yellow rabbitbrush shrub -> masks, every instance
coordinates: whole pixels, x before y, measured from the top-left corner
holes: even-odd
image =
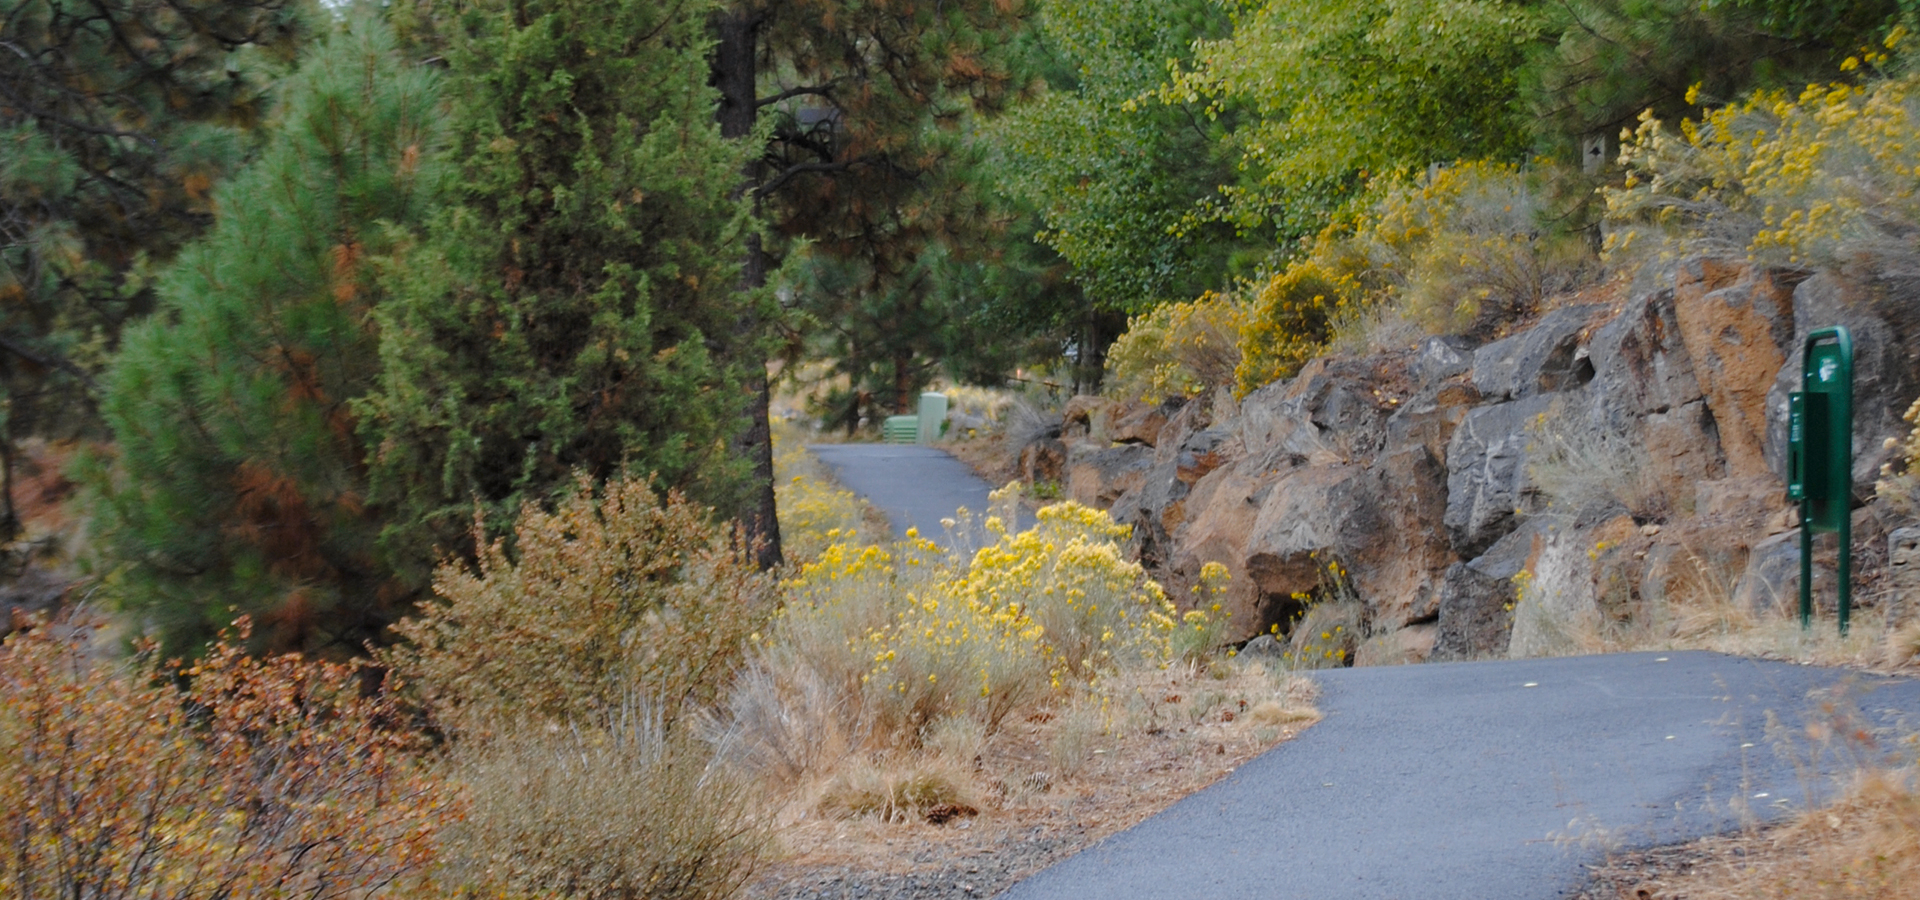
[[[784,723],[804,708],[832,710],[843,719],[836,731],[879,749],[918,746],[936,726],[952,728],[954,716],[969,718],[990,734],[1010,714],[1105,673],[1129,667],[1165,665],[1171,658],[1177,629],[1205,627],[1203,620],[1182,625],[1163,591],[1119,551],[1127,530],[1100,511],[1065,502],[1039,511],[1037,527],[1013,534],[994,516],[985,521],[991,543],[970,555],[952,554],[914,535],[889,547],[831,547],[787,582],[787,600],[755,667],[769,676],[744,679],[732,703],[748,755],[797,775],[807,755],[779,744],[793,738],[751,723]],[[778,685],[812,685],[832,698],[772,692]],[[1003,501],[1017,489],[1011,486],[994,495]]]
[[[1547,176],[1504,163],[1464,162],[1418,178],[1377,178],[1351,212],[1326,227],[1300,257],[1259,285],[1241,331],[1235,381],[1241,394],[1294,374],[1310,359],[1328,352],[1334,342],[1356,353],[1404,346],[1421,334],[1478,331],[1538,310],[1552,297],[1577,287],[1595,271],[1591,254],[1577,237],[1555,234],[1541,224],[1548,214],[1546,192],[1539,183]]]
[[[1350,273],[1336,270],[1317,258],[1296,261],[1260,287],[1240,339],[1241,360],[1234,373],[1238,392],[1242,395],[1271,382],[1294,375],[1307,361],[1325,352],[1337,318],[1362,302],[1364,294],[1360,281]]]
[[[1795,263],[1836,264],[1874,256],[1914,263],[1920,231],[1920,71],[1890,78],[1870,78],[1859,84],[1813,84],[1796,96],[1780,90],[1762,91],[1681,124],[1677,133],[1647,113],[1623,139],[1621,161],[1630,174],[1622,187],[1605,191],[1609,217],[1615,224],[1608,250],[1619,255],[1639,243],[1663,244],[1665,253],[1703,249],[1738,252]],[[1847,69],[1868,70],[1886,63],[1889,55],[1873,48],[1847,61]],[[1898,27],[1885,41],[1885,50],[1896,49],[1908,35]]]
[[[663,502],[641,478],[622,477],[599,491],[582,475],[572,495],[557,502],[552,513],[529,505],[516,523],[512,553],[502,541],[483,548],[476,569],[448,562],[436,574],[434,590],[442,600],[394,627],[409,642],[385,657],[420,692],[437,718],[456,729],[521,719],[557,723],[601,719],[635,702],[647,703],[670,727],[682,713],[716,702],[743,658],[749,635],[763,627],[775,604],[774,581],[756,570],[745,546],[712,521],[709,511],[670,493]]]
[[[226,640],[215,643],[205,660],[189,667],[159,665],[146,656],[125,667],[96,660],[83,641],[42,628],[10,637],[0,655],[0,759],[0,894],[11,897],[71,897],[146,900],[235,897],[346,898],[428,896],[438,830],[461,814],[451,795],[416,766],[414,737],[395,728],[405,719],[385,696],[362,697],[360,673],[354,667],[311,662],[294,655],[254,659]]]
[[[811,559],[833,543],[853,540],[865,523],[865,508],[858,496],[834,485],[821,462],[806,450],[794,426],[776,426],[772,431],[774,454],[776,504],[783,552],[788,559],[797,561]]]
[[[1896,458],[1883,466],[1876,484],[1876,494],[1891,506],[1895,512],[1910,519],[1920,519],[1920,399],[1916,399],[1902,417],[1914,426],[1903,444],[1896,444]]]
[[[1109,393],[1126,399],[1157,403],[1169,397],[1192,395],[1229,382],[1242,361],[1242,335],[1247,325],[1248,310],[1233,293],[1208,293],[1193,301],[1164,304],[1129,320],[1128,327],[1108,351]]]

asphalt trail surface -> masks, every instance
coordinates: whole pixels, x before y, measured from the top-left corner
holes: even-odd
[[[1777,818],[1818,799],[1839,763],[1807,739],[1805,725],[1826,717],[1812,691],[1843,692],[1842,709],[1856,709],[1875,727],[1910,732],[1920,727],[1920,682],[1699,652],[1671,652],[1333,670],[1321,673],[1323,721],[1164,812],[1012,887],[1004,900],[1230,900],[1236,898],[1339,900],[1546,900],[1574,891],[1608,847],[1635,848],[1676,842],[1736,827],[1742,813]],[[985,511],[990,486],[944,451],[921,446],[846,444],[809,447],[844,484],[883,510],[899,535],[911,526],[937,541],[957,507]],[[1786,727],[1768,735],[1769,715]]]
[[[1022,882],[1000,895],[1008,900],[1299,898],[1373,900],[1554,899],[1578,887],[1608,842],[1623,849],[1669,843],[1730,829],[1741,806],[1764,818],[1778,817],[1820,795],[1832,782],[1777,750],[1765,727],[1770,710],[1798,738],[1792,752],[1808,753],[1805,725],[1822,715],[1808,692],[1849,682],[1848,700],[1877,725],[1898,728],[1920,723],[1920,683],[1696,651],[1336,670],[1321,675],[1323,722],[1152,818]]]
[[[903,537],[909,527],[917,528],[921,536],[945,544],[945,533],[941,520],[954,517],[958,508],[965,507],[978,518],[984,517],[993,487],[976,475],[969,466],[944,451],[926,446],[883,444],[819,444],[807,449],[828,466],[841,484],[867,498],[887,516],[897,536]]]

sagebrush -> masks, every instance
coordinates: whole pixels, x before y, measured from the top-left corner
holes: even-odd
[[[673,493],[661,499],[639,477],[622,477],[597,490],[583,475],[551,511],[528,505],[515,524],[513,545],[498,539],[482,548],[476,568],[452,561],[439,568],[433,589],[440,599],[394,627],[409,642],[384,657],[412,684],[438,720],[455,729],[521,719],[561,723],[605,716],[638,700],[652,705],[670,728],[684,713],[716,704],[744,657],[749,637],[762,628],[775,607],[775,582],[755,567],[748,546],[712,519],[711,512]],[[484,523],[476,522],[475,537],[485,534]]]

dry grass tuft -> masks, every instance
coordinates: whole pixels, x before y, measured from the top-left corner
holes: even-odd
[[[1920,883],[1920,796],[1914,767],[1860,770],[1834,804],[1808,811],[1781,825],[1650,852],[1603,867],[1582,897],[1595,898],[1629,897],[1656,900],[1746,900],[1763,897],[1802,900],[1891,900],[1914,897],[1914,886]]]
[[[902,823],[927,819],[931,813],[961,810],[977,810],[975,793],[966,774],[957,767],[934,755],[883,761],[863,761],[847,767],[829,782],[815,805],[820,814],[835,818],[869,818],[885,823]]]
[[[1263,701],[1249,709],[1247,716],[1250,723],[1259,726],[1277,726],[1295,722],[1316,720],[1320,715],[1313,708],[1285,704],[1275,700]]]
[[[486,742],[467,742],[454,753],[454,775],[474,798],[465,819],[450,829],[446,847],[456,884],[486,885],[510,896],[563,896],[588,900],[658,897],[711,900],[733,896],[769,856],[772,829],[748,783],[711,764],[704,745],[667,738],[654,717],[635,716],[606,727],[579,729],[548,725],[517,728]]]
[[[1920,656],[1920,619],[1916,619],[1896,628],[1887,631],[1884,643],[1882,663],[1889,667],[1900,667],[1915,662],[1916,656]]]

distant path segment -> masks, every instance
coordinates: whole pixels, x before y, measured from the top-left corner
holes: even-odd
[[[1696,651],[1350,669],[1321,674],[1325,720],[1153,818],[1031,877],[1000,895],[1007,900],[1231,900],[1235,898],[1338,900],[1539,900],[1564,896],[1585,881],[1585,865],[1600,860],[1606,840],[1627,848],[1675,842],[1732,828],[1738,803],[1769,819],[1800,807],[1831,784],[1823,775],[1804,780],[1765,735],[1766,713],[1774,711],[1806,754],[1811,691],[1852,680],[1860,709],[1881,726],[1920,714],[1920,683]]]
[[[887,516],[897,537],[903,537],[909,527],[916,528],[923,537],[944,543],[946,534],[940,520],[954,517],[958,508],[965,507],[978,519],[984,518],[993,486],[977,476],[969,466],[942,450],[924,446],[883,444],[818,444],[807,449],[829,467],[842,485],[866,498]]]

